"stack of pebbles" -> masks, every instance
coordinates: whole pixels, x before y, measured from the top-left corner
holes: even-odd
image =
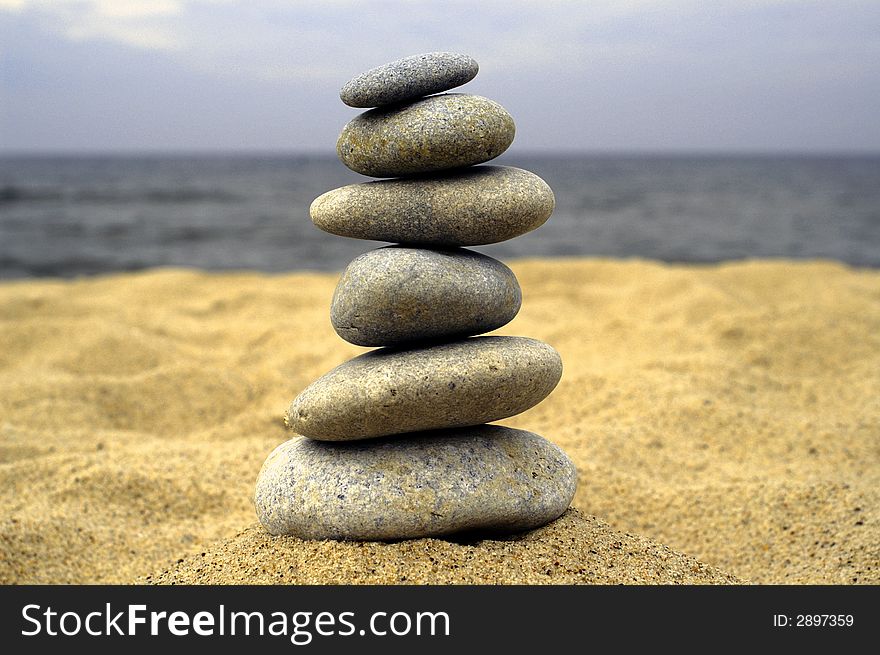
[[[521,307],[521,290],[511,269],[494,259],[460,247],[506,241],[545,223],[555,206],[552,190],[536,175],[513,167],[473,166],[500,156],[512,142],[515,129],[512,118],[498,103],[472,94],[437,94],[470,81],[479,69],[471,57],[446,52],[411,56],[372,70],[350,81],[341,91],[343,102],[354,107],[376,107],[352,119],[339,138],[336,151],[346,166],[364,175],[391,179],[347,186],[321,195],[310,208],[316,226],[336,235],[395,243],[358,256],[343,273],[332,300],[331,321],[338,334],[349,343],[378,348],[344,363],[311,384],[292,402],[285,420],[300,435],[276,448],[267,459],[257,481],[255,504],[260,521],[270,533],[317,539],[385,540],[443,535],[465,531],[510,532],[536,528],[560,516],[570,505],[576,486],[576,468],[558,447],[534,433],[485,423],[517,415],[542,401],[556,386],[563,372],[560,357],[551,346],[527,337],[473,337],[509,323]]]

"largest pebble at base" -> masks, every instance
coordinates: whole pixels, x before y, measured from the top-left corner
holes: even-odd
[[[534,433],[497,426],[478,426],[462,429],[406,435],[406,439],[385,439],[366,442],[332,444],[299,437],[282,444],[268,457],[259,476],[255,496],[255,505],[260,522],[273,534],[289,534],[308,539],[382,540],[444,535],[464,531],[518,531],[538,527],[560,516],[568,507],[576,490],[577,474],[572,462],[558,447]]]

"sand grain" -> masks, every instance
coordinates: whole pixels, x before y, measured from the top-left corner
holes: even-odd
[[[751,580],[756,582],[879,583],[880,575],[880,274],[826,262],[757,261],[713,266],[669,266],[638,261],[532,260],[512,263],[524,292],[523,310],[500,334],[533,336],[552,344],[562,355],[566,369],[559,387],[545,402],[504,424],[540,433],[563,447],[581,471],[576,509],[563,523],[524,540],[461,544],[433,541],[361,546],[271,540],[253,527],[253,483],[264,457],[288,436],[280,420],[290,400],[312,380],[363,349],[345,343],[334,334],[327,314],[336,276],[305,273],[279,276],[162,270],[73,281],[24,281],[0,285],[0,582],[69,582],[210,581],[295,581],[478,581],[494,575],[505,581],[594,582]],[[288,575],[276,555],[291,556],[298,564]],[[629,557],[607,549],[616,538]]]

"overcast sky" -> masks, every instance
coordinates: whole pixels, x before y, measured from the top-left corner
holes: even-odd
[[[399,57],[437,49],[467,52],[481,64],[480,75],[461,90],[491,97],[505,106],[517,122],[517,151],[880,151],[880,1],[708,0],[602,0],[586,2],[549,0],[382,1],[327,0],[0,0],[0,151],[174,151],[211,150],[332,152],[341,127],[358,112],[340,102],[337,90],[354,74]]]

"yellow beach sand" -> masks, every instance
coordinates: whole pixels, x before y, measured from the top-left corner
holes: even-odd
[[[343,544],[268,537],[256,525],[250,498],[260,464],[273,447],[288,437],[280,419],[290,400],[313,379],[362,350],[340,340],[329,326],[328,307],[337,276],[305,273],[276,276],[163,270],[74,281],[6,282],[0,289],[0,582],[19,582],[660,582],[879,583],[880,564],[880,272],[855,270],[830,262],[760,261],[709,266],[670,266],[639,261],[529,260],[511,264],[524,290],[523,310],[501,333],[541,338],[560,350],[566,369],[560,386],[542,405],[501,423],[538,432],[565,448],[580,470],[575,510],[553,525],[521,538],[470,542],[427,540],[389,544]]]

